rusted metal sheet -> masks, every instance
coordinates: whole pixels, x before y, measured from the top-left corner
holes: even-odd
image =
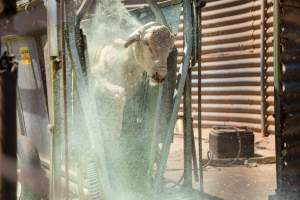
[[[22,115],[18,116],[20,119],[24,120],[24,125],[26,132],[22,132],[23,135],[30,137],[33,142],[37,147],[42,158],[48,158],[49,152],[49,143],[47,125],[48,127],[48,113],[46,97],[44,87],[44,83],[42,79],[42,63],[39,63],[37,46],[38,46],[35,39],[30,37],[10,37],[3,40],[3,44],[2,49],[8,48],[9,51],[15,55],[17,60],[19,61],[18,92],[19,101],[18,102],[20,107],[22,111]]]

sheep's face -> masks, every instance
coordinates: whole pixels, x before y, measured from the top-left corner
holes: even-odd
[[[158,84],[164,81],[167,74],[167,60],[170,53],[174,46],[174,37],[167,27],[156,23],[150,23],[145,25],[135,33],[133,33],[137,36],[134,42],[130,41],[133,43],[136,42],[134,48],[135,59],[138,63],[148,74],[151,78],[151,84]],[[149,26],[146,29],[145,26]],[[128,40],[126,44],[128,45]]]

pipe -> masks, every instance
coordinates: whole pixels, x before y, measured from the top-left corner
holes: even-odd
[[[105,145],[102,137],[105,137],[105,133],[102,128],[98,123],[94,123],[89,119],[97,119],[98,117],[96,113],[94,112],[94,108],[97,107],[94,97],[90,93],[87,78],[83,72],[76,43],[76,28],[77,28],[76,24],[75,15],[72,11],[73,5],[74,2],[66,1],[66,7],[67,35],[66,34],[67,41],[67,47],[69,52],[70,60],[72,64],[73,69],[76,73],[77,86],[78,86],[77,90],[78,94],[81,104],[83,112],[83,117],[87,125],[87,131],[91,144],[91,148],[93,152],[99,161],[101,168],[104,172],[99,178],[102,182],[106,183],[110,183],[109,175],[105,173],[107,167],[105,157],[106,157],[105,150]],[[108,196],[109,195],[113,194],[112,189],[109,185],[103,185],[103,191],[107,191]]]
[[[12,63],[13,59],[6,51],[0,59],[1,66],[0,67],[0,168],[0,199],[11,200],[16,200],[17,167],[16,163],[17,153],[17,137],[16,132],[17,132],[16,99],[17,71],[17,64]]]
[[[263,136],[268,136],[266,122],[266,71],[265,67],[266,61],[265,56],[266,58],[266,26],[265,28],[266,22],[266,15],[265,17],[266,9],[266,0],[261,0],[261,30],[260,53],[260,84],[261,108],[261,131],[263,134]]]
[[[157,151],[158,147],[158,141],[157,137],[159,133],[160,129],[161,112],[160,111],[162,108],[162,99],[165,93],[168,92],[166,87],[168,83],[165,82],[164,84],[159,86],[156,109],[155,110],[155,117],[154,130],[152,134],[151,141],[149,164],[148,173],[147,171],[148,178],[152,179],[152,168],[154,164]],[[150,8],[155,16],[156,20],[157,21],[163,24],[168,27],[168,24],[166,19],[160,8],[154,0],[147,0],[148,5],[149,4]],[[169,56],[168,61],[170,60],[172,62],[168,62],[168,73],[170,68],[174,67],[173,65],[172,59],[172,57],[174,61],[174,52],[177,56],[177,52],[175,48],[176,52],[172,51]],[[176,57],[174,62],[176,63]],[[170,78],[167,79],[170,80]],[[176,64],[175,66],[176,69]]]
[[[202,94],[201,93],[201,63],[202,65],[201,61],[202,47],[201,49],[202,41],[202,28],[201,19],[202,21],[201,15],[202,11],[201,9],[207,4],[203,1],[199,1],[197,5],[193,5],[198,9],[196,9],[197,21],[197,53],[198,73],[198,90],[197,94],[198,98],[198,109],[197,107],[198,115],[198,140],[199,162],[199,180],[200,192],[202,193],[204,192],[203,175],[203,169],[204,163],[203,165],[202,150],[202,133],[201,114],[202,113],[201,106],[202,105],[201,98]]]
[[[170,124],[166,135],[163,144],[161,158],[158,164],[157,171],[155,178],[154,183],[155,190],[159,190],[163,180],[163,175],[165,171],[167,161],[174,132],[174,128],[176,123],[178,110],[180,105],[182,95],[188,72],[192,50],[193,36],[192,31],[193,27],[192,26],[191,5],[189,0],[184,0],[183,6],[184,20],[184,28],[185,26],[184,33],[185,44],[184,53],[184,60],[183,64],[180,69],[181,75],[178,86],[177,90],[174,94],[174,105],[172,113],[170,119]]]
[[[196,182],[199,182],[199,170],[197,160],[196,146],[195,141],[194,131],[192,127],[192,136],[191,134],[192,138],[191,137],[192,141],[192,160],[193,166],[194,178]],[[193,117],[192,119],[192,126],[193,124]]]
[[[83,0],[83,1],[80,6],[76,13],[78,23],[79,22],[81,21],[83,17],[90,8],[94,2],[96,0]]]
[[[167,75],[166,79],[163,84],[159,89],[158,99],[161,101],[157,102],[156,110],[156,114],[155,118],[154,131],[151,139],[151,151],[149,161],[148,175],[152,180],[153,168],[156,159],[159,155],[160,151],[159,146],[159,142],[157,138],[158,134],[165,134],[168,130],[168,123],[170,120],[171,114],[173,107],[173,101],[174,91],[176,87],[177,58],[178,52],[175,46],[172,51],[169,55],[167,62]],[[166,123],[164,123],[160,120],[165,120]],[[162,104],[161,99],[165,99]],[[165,118],[166,119],[162,119],[162,117]],[[162,92],[161,90],[162,87]]]
[[[65,35],[65,1],[61,0],[59,6],[60,4],[60,30],[59,30],[61,38],[60,43],[60,58],[61,62],[60,63],[62,71],[62,75],[63,101],[62,109],[63,115],[63,124],[64,142],[65,166],[65,199],[68,200],[69,198],[69,156],[68,127],[68,112],[67,91],[67,78],[66,59],[65,54],[66,50],[65,45],[65,39],[64,41]]]
[[[191,105],[191,68],[189,68],[187,78],[186,76],[186,81],[184,91],[184,100],[183,98],[184,104],[184,115],[183,119],[184,125],[184,179],[183,186],[188,189],[192,189],[192,160],[191,156],[192,152],[192,118],[191,114],[192,110]]]
[[[23,109],[21,101],[20,89],[17,86],[17,114],[20,128],[23,135],[27,135],[27,132],[25,123],[25,119],[23,111]]]
[[[155,16],[156,20],[161,23],[168,27],[169,27],[169,26],[165,17],[160,8],[154,0],[147,0],[147,2],[149,5],[152,11]]]

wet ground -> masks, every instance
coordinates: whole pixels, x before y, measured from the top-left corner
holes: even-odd
[[[255,134],[255,149],[256,157],[247,161],[243,164],[239,165],[226,166],[218,167],[208,166],[204,168],[204,189],[205,193],[227,200],[267,200],[269,194],[274,192],[276,187],[275,161],[275,141],[274,136],[272,136],[265,138],[258,134]],[[176,134],[169,158],[168,165],[168,170],[166,174],[166,177],[175,182],[179,180],[183,173],[183,139],[182,134]],[[203,157],[206,158],[206,154],[208,150],[208,138],[209,130],[204,130],[202,139],[203,143]],[[194,180],[194,188],[198,189],[199,185]]]

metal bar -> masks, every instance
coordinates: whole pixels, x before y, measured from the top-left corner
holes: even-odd
[[[57,16],[58,12],[57,11],[57,1],[55,0],[47,0],[47,31],[49,48],[49,52],[51,57],[58,57],[58,43],[57,26],[58,28]]]
[[[17,74],[17,68],[13,69],[3,69],[2,62],[3,56],[1,59],[0,85],[0,199],[6,200],[16,200],[17,176],[17,167],[16,163],[17,157],[17,128],[16,103],[17,95],[16,97]]]
[[[167,26],[169,26],[165,17],[160,8],[154,0],[147,0],[147,2],[149,5],[156,18],[156,20],[163,24]]]
[[[180,78],[177,90],[174,95],[174,105],[170,120],[170,124],[163,144],[161,158],[158,164],[157,172],[155,178],[154,183],[156,192],[160,187],[162,182],[163,176],[165,170],[168,157],[173,136],[174,132],[174,128],[176,123],[177,118],[177,114],[180,104],[181,98],[183,91],[186,79],[188,72],[192,50],[193,36],[192,31],[193,27],[192,26],[191,5],[189,0],[184,0],[183,6],[184,20],[184,28],[185,26],[184,35],[185,44],[184,53],[184,61],[181,67],[181,78]]]
[[[274,8],[274,61],[274,81],[275,113],[275,121],[276,155],[276,161],[277,183],[277,190],[279,193],[282,189],[283,185],[283,174],[282,176],[283,168],[283,161],[281,153],[283,148],[282,133],[282,118],[281,111],[282,113],[281,104],[281,95],[282,91],[281,76],[282,72],[281,57],[280,33],[281,28],[280,21],[280,9],[279,0],[273,0]]]
[[[83,0],[79,8],[76,12],[77,20],[80,21],[81,21],[83,17],[92,5],[93,4],[95,0]]]
[[[197,32],[198,37],[197,40],[197,57],[198,69],[197,73],[198,77],[198,90],[197,94],[198,98],[198,105],[197,109],[198,115],[198,140],[199,162],[199,182],[200,192],[204,192],[203,171],[203,167],[202,148],[202,133],[201,114],[202,114],[201,107],[202,102],[201,101],[201,96],[202,98],[201,91],[201,62],[202,46],[201,48],[202,42],[202,27],[201,23],[202,17],[201,18],[202,11],[202,7],[201,6],[197,8]]]
[[[192,135],[191,141],[192,139],[192,160],[193,166],[194,178],[196,182],[199,182],[199,171],[197,159],[196,146],[195,142],[195,138],[193,126],[193,117],[192,119],[192,132],[190,133],[192,133],[191,137]]]
[[[61,85],[61,71],[58,60],[56,58],[51,60],[52,75],[51,79],[53,83],[52,84],[53,89],[52,93],[53,98],[52,103],[53,113],[53,117],[51,121],[51,130],[50,130],[52,142],[51,147],[52,151],[51,154],[51,180],[50,178],[52,188],[51,192],[52,192],[51,196],[53,200],[60,199],[61,197],[61,193],[62,189],[61,184],[61,179],[60,179],[62,171],[61,170],[62,161],[60,156],[62,151],[61,146],[62,120],[61,122],[62,115],[61,108],[62,110],[61,101],[62,94],[60,89]]]
[[[66,10],[67,32],[66,36],[67,40],[67,46],[72,66],[76,74],[76,80],[77,92],[79,97],[79,101],[82,107],[84,120],[87,124],[87,131],[90,141],[92,150],[95,155],[99,161],[100,167],[104,172],[99,179],[105,183],[111,183],[107,173],[106,174],[107,168],[105,157],[105,148],[103,139],[101,138],[105,136],[105,133],[102,129],[99,123],[93,123],[92,119],[96,120],[98,117],[96,113],[94,112],[94,108],[97,107],[94,96],[90,94],[87,78],[82,69],[81,60],[80,62],[79,54],[76,43],[76,22],[75,15],[72,11],[73,6],[73,2],[69,1],[66,1]],[[101,185],[104,187],[102,191],[106,191],[107,195],[113,195],[112,188],[108,185]]]
[[[155,117],[154,130],[152,134],[151,143],[151,148],[149,162],[148,178],[152,179],[152,168],[156,157],[158,145],[157,136],[159,133],[161,116],[160,111],[162,107],[162,98],[165,91],[165,87],[162,85],[160,85],[157,99],[157,103],[155,113]],[[156,20],[168,27],[168,24],[166,19],[163,13],[160,8],[154,0],[146,0],[149,5],[156,18]],[[172,53],[168,56],[172,56],[175,54],[173,53]]]
[[[192,187],[192,160],[191,156],[192,152],[192,124],[192,120],[191,111],[192,113],[191,106],[191,78],[190,80],[191,73],[191,69],[188,69],[188,74],[186,78],[186,80],[183,97],[184,96],[183,102],[184,100],[184,114],[183,118],[184,128],[184,179],[183,186],[189,189],[193,188]]]
[[[21,131],[22,136],[23,135],[27,135],[27,133],[26,128],[24,115],[23,110],[21,99],[20,90],[18,86],[17,88],[17,111],[18,119]]]
[[[65,172],[65,199],[68,200],[69,198],[69,159],[68,138],[68,112],[67,91],[67,77],[66,62],[65,51],[66,53],[65,44],[65,1],[61,0],[59,4],[60,6],[60,31],[59,29],[60,35],[60,63],[62,71],[62,82],[63,96],[62,94],[63,102],[62,109],[63,115],[63,119],[64,145],[64,150],[65,158],[64,156]]]
[[[267,130],[266,119],[266,71],[265,67],[266,61],[266,26],[265,28],[266,22],[266,0],[261,0],[261,33],[260,38],[261,36],[260,45],[260,89],[261,95],[260,93],[261,99],[261,131],[263,135],[264,136],[268,136]]]

